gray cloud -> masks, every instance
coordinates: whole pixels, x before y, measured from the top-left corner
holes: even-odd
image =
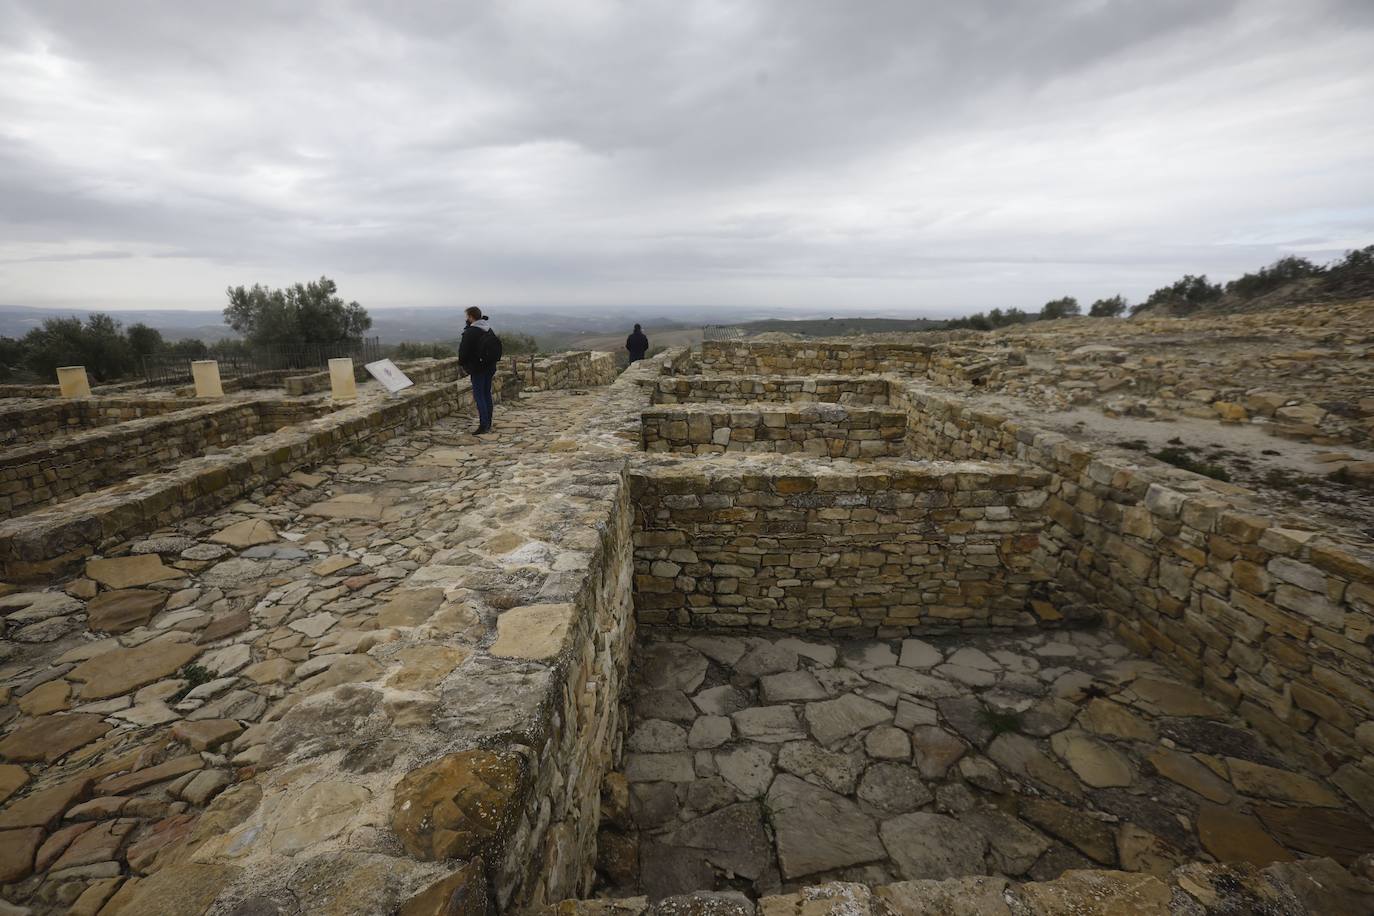
[[[0,302],[215,307],[227,283],[284,283],[326,272],[367,304],[525,303],[717,303],[928,309],[947,313],[999,305],[1030,306],[1058,294],[1138,296],[1186,271],[1228,276],[1293,250],[1321,257],[1374,240],[1374,14],[1366,1],[1120,0],[937,2],[556,2],[369,4],[0,2]]]

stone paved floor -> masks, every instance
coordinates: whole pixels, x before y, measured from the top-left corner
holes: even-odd
[[[1068,869],[1108,867],[1166,875],[1176,864],[1197,859],[1259,863],[1325,854],[1345,863],[1374,848],[1374,830],[1338,789],[1302,774],[1207,698],[1096,630],[839,643],[641,631],[632,724],[623,773],[608,778],[598,866],[607,895],[661,897],[700,889],[742,890],[753,897],[827,880],[882,882],[982,874],[1048,880]]]
[[[501,523],[558,511],[539,484],[552,472],[548,456],[565,448],[562,432],[584,428],[597,400],[574,391],[524,394],[516,405],[498,405],[496,433],[480,440],[468,435],[473,420],[457,416],[355,455],[272,484],[220,512],[118,546],[86,564],[85,574],[44,591],[7,593],[0,605],[0,898],[45,912],[95,913],[129,875],[155,870],[159,854],[191,833],[215,828],[196,820],[207,804],[264,764],[273,722],[299,701],[331,686],[375,678],[399,661],[393,718],[423,710],[427,691],[471,653],[465,646],[486,629],[463,605],[445,604],[442,589],[409,588],[401,598],[391,592],[422,565],[446,563],[489,578],[545,548],[501,529]],[[261,839],[286,854],[339,828],[335,813],[363,798],[310,798],[297,826]],[[428,628],[421,648],[397,648],[399,635]]]

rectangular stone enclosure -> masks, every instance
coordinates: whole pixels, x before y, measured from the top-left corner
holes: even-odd
[[[895,465],[837,467],[802,461],[716,468],[690,464],[632,470],[630,479],[635,508],[635,600],[640,623],[708,627],[760,627],[788,631],[827,631],[847,635],[912,633],[1034,626],[1039,619],[1028,610],[1028,599],[1040,575],[1033,560],[1044,519],[1047,473],[1008,465],[902,463]]]

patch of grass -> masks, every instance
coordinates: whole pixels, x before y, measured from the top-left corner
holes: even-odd
[[[1199,460],[1189,454],[1187,449],[1172,447],[1151,453],[1151,456],[1168,464],[1224,482],[1229,482],[1231,478],[1226,469],[1219,465]]]
[[[1012,733],[1020,730],[1022,718],[1020,713],[999,711],[985,706],[978,711],[978,720],[992,732],[994,736],[1006,733]]]
[[[1322,482],[1318,479],[1298,474],[1282,469],[1269,469],[1262,478],[1265,485],[1273,489],[1285,491],[1302,500],[1308,500],[1318,495],[1313,486],[1320,486]]]
[[[1136,451],[1147,451],[1148,445],[1143,439],[1133,439],[1119,442],[1119,446],[1125,449]]]
[[[178,677],[186,681],[186,685],[175,694],[168,699],[167,703],[172,704],[181,700],[194,688],[209,682],[214,679],[213,673],[204,667],[196,664],[187,664],[178,673]]]

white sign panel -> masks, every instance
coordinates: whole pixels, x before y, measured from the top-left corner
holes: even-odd
[[[413,381],[406,376],[390,359],[384,359],[364,365],[366,370],[384,386],[389,392],[394,393],[414,385]]]

